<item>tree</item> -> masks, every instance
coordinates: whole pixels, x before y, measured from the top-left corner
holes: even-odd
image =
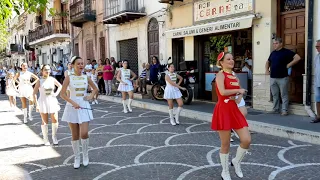
[[[4,48],[7,42],[8,33],[8,29],[7,24],[8,26],[7,20],[11,18],[14,11],[18,16],[23,11],[25,11],[29,13],[45,10],[49,0],[0,0],[0,46],[0,50]],[[50,12],[52,11],[51,9]]]

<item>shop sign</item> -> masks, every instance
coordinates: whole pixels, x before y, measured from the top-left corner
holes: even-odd
[[[252,20],[254,16],[255,15],[249,15],[249,16],[238,18],[233,19],[219,22],[215,22],[206,24],[182,28],[166,31],[166,37],[169,38],[176,38],[190,36],[195,36],[200,35],[217,33],[222,32],[231,31],[235,30],[248,28],[252,26]]]
[[[218,18],[226,16],[233,15],[246,12],[252,12],[253,10],[253,1],[255,0],[208,0],[204,1],[199,1],[194,3],[194,21],[196,22],[206,20]]]

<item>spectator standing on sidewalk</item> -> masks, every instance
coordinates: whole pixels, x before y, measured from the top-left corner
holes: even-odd
[[[288,69],[299,62],[302,58],[297,54],[290,50],[283,47],[282,40],[281,38],[276,38],[273,42],[274,51],[271,53],[265,66],[267,75],[270,75],[270,82],[271,90],[273,98],[273,113],[280,113],[280,100],[279,98],[281,94],[282,106],[282,110],[281,115],[288,116],[289,95],[288,97],[288,84],[289,80],[288,75]]]
[[[104,84],[103,74],[104,64],[101,59],[99,60],[98,61],[98,62],[96,70],[98,73],[98,85],[99,89],[98,87],[100,94],[101,94],[105,95],[106,93],[105,82]]]
[[[89,77],[91,77],[91,72],[93,68],[92,63],[91,65],[91,60],[89,59],[87,59],[87,64],[85,66],[84,70],[85,74]]]
[[[111,64],[109,59],[107,57],[106,61],[106,65],[104,65],[103,70],[103,78],[105,86],[106,92],[107,95],[110,96],[112,92],[112,82],[114,74],[113,73],[114,70],[112,65]]]
[[[315,83],[314,81],[315,87],[315,94],[316,108],[317,116],[314,120],[310,122],[313,123],[319,123],[320,121],[320,39],[316,41],[316,46],[315,46],[317,50],[318,54],[316,56],[314,60],[315,76]]]
[[[2,65],[0,65],[0,78],[1,90],[1,94],[5,94],[6,85],[5,76],[6,78],[6,73]]]
[[[153,84],[154,83],[158,81],[158,74],[160,66],[160,64],[158,58],[155,56],[153,56],[152,59],[152,63],[150,67],[150,80]]]

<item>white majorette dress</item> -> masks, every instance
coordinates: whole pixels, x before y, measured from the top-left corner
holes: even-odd
[[[14,82],[13,79],[8,79],[8,86],[6,90],[6,94],[9,96],[17,96],[18,94],[16,90],[15,89],[13,82]]]
[[[83,98],[87,96],[88,80],[88,76],[86,75],[77,76],[73,74],[72,74],[68,77],[70,78],[69,87],[68,85],[70,92],[70,99],[77,103],[80,107],[85,108],[89,108],[87,109],[75,109],[68,101],[67,103],[61,120],[66,122],[82,124],[84,122],[88,122],[93,119],[93,115],[92,112],[91,107],[88,101],[84,100],[85,99]]]
[[[25,72],[20,72],[19,79],[19,97],[32,98],[33,94],[33,88],[30,81],[32,76],[31,77],[32,73],[28,71]]]
[[[125,92],[129,92],[134,90],[132,82],[130,80],[131,75],[131,71],[130,69],[126,69],[122,68],[120,69],[121,75],[121,80],[126,83],[128,84],[126,85],[120,82],[118,89],[118,91]]]
[[[39,111],[41,113],[45,113],[52,114],[57,112],[60,110],[60,106],[57,99],[54,95],[54,91],[55,87],[54,80],[56,80],[52,77],[48,77],[45,79],[41,78],[40,81],[40,85],[39,89],[40,95],[38,99]]]
[[[170,83],[166,81],[166,85],[164,93],[164,99],[177,99],[182,97],[182,95],[179,88],[176,87],[171,85]],[[174,83],[176,83],[177,79],[177,74],[175,73],[169,73],[171,72],[167,73],[167,74]]]

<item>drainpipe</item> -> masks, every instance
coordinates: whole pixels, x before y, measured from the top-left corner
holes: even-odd
[[[313,20],[314,12],[314,0],[309,0],[308,13],[308,33],[307,52],[307,70],[306,93],[306,100],[305,109],[310,117],[315,117],[315,115],[311,108],[311,100],[312,82],[312,77],[313,59],[312,55],[313,53],[313,24],[314,18]]]

